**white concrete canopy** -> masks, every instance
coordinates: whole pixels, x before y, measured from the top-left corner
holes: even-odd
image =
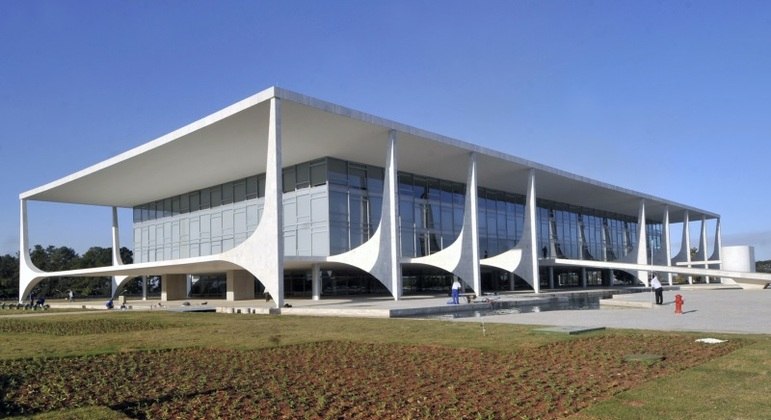
[[[647,216],[652,220],[660,221],[668,205],[671,223],[680,223],[686,210],[692,218],[717,218],[718,214],[611,185],[479,146],[443,136],[281,89],[272,87],[157,139],[65,177],[20,194],[20,199],[129,208],[174,195],[265,172],[265,162],[253,156],[266,156],[270,97],[282,98],[283,142],[283,165],[287,166],[324,156],[328,156],[383,167],[382,150],[387,150],[390,130],[396,130],[400,139],[397,159],[400,170],[462,183],[466,183],[466,173],[456,168],[466,168],[469,153],[475,152],[478,160],[478,186],[526,195],[526,185],[508,182],[512,176],[521,175],[524,180],[532,168],[538,180],[538,198],[589,208],[595,208],[636,218],[640,199],[645,199]],[[212,162],[227,162],[227,165],[213,165]]]

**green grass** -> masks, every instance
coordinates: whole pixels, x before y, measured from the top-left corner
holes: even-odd
[[[536,327],[486,323],[484,335],[479,324],[420,320],[334,318],[321,318],[282,316],[170,313],[157,312],[118,312],[4,319],[5,323],[19,323],[0,332],[0,359],[41,358],[54,358],[144,350],[192,347],[235,349],[252,349],[330,340],[339,340],[368,343],[417,344],[479,349],[494,352],[511,352],[524,348],[538,346],[559,340],[572,340],[574,336],[536,332]],[[573,417],[578,419],[613,418],[735,418],[752,419],[771,418],[771,399],[768,394],[771,366],[771,335],[720,335],[724,339],[748,338],[749,344],[726,356],[616,395],[613,399],[593,405]],[[41,415],[35,418],[126,418],[121,414],[102,407],[93,407]],[[81,323],[98,329],[92,333],[75,327]],[[105,318],[121,328],[110,329],[103,326]],[[72,329],[72,334],[61,333],[62,328]],[[694,338],[716,335],[694,334]],[[603,335],[606,331],[590,332]]]

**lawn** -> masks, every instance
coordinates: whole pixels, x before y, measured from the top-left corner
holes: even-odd
[[[0,416],[36,416],[40,418],[528,418],[768,418],[771,414],[768,393],[771,341],[769,336],[707,335],[728,341],[721,344],[696,343],[699,334],[607,330],[572,336],[534,331],[534,327],[486,323],[484,333],[479,325],[441,321],[385,319],[318,318],[280,316],[164,313],[157,312],[121,312],[17,318],[0,316]]]

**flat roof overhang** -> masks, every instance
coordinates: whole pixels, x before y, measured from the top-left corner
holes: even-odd
[[[525,195],[527,186],[527,172],[532,168],[536,173],[536,193],[538,198],[580,207],[596,209],[636,218],[641,198],[646,201],[646,219],[662,221],[665,208],[669,208],[671,223],[681,222],[687,210],[692,220],[718,218],[717,214],[656,197],[611,185],[496,151],[412,127],[275,87],[271,87],[206,117],[140,146],[50,183],[20,194],[20,199],[129,208],[164,198],[265,172],[270,101],[274,97],[281,98],[281,129],[283,167],[327,156],[384,167],[390,129],[397,132],[398,170],[462,183],[466,182],[469,152],[477,152],[478,186]]]

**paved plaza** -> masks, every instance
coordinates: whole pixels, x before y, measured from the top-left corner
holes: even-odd
[[[617,293],[625,290],[614,290],[614,298],[604,300],[599,309],[561,310],[538,310],[537,307],[548,307],[550,302],[578,296],[595,296],[612,291],[589,291],[581,290],[535,294],[524,292],[487,297],[493,304],[463,302],[459,305],[449,305],[447,296],[407,296],[397,302],[389,297],[337,297],[318,300],[287,298],[286,303],[292,307],[280,308],[282,316],[302,315],[307,316],[390,317],[421,318],[466,311],[478,311],[485,313],[490,307],[515,305],[526,310],[509,310],[503,315],[484,314],[484,322],[570,327],[640,329],[672,331],[693,331],[730,333],[771,334],[771,290],[730,288],[700,285],[664,291],[664,305],[654,305],[652,295],[649,291],[630,290],[638,293]],[[161,302],[156,299],[143,300],[129,297],[126,301],[126,310],[165,310],[186,311],[205,310],[233,314],[262,314],[277,313],[273,302],[267,302],[263,299],[236,301],[192,299],[184,301]],[[58,301],[50,302],[53,307],[104,309],[104,300],[77,300],[73,303]],[[443,322],[481,322],[480,316],[462,317],[442,316]],[[683,314],[674,314],[674,299],[678,293],[684,298]],[[117,300],[115,312],[120,310]]]
[[[612,328],[661,330],[668,331],[690,331],[734,333],[771,334],[771,289],[711,289],[687,288],[679,290],[665,291],[663,305],[651,305],[647,308],[621,307],[613,307],[596,310],[580,310],[548,311],[536,313],[522,313],[507,315],[496,315],[484,317],[486,322],[556,326],[573,326],[591,328],[599,327]],[[651,292],[617,296],[616,298],[636,302],[647,303],[652,302]],[[683,314],[674,314],[674,299],[676,294],[680,294],[684,298]],[[458,321],[479,321],[466,318]]]

